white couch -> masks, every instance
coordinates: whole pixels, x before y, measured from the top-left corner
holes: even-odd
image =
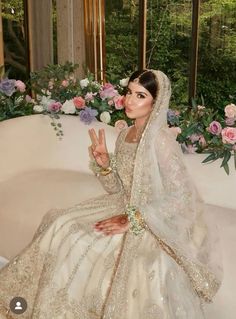
[[[88,167],[89,156],[88,151],[90,140],[88,133],[88,128],[93,127],[97,130],[101,127],[105,127],[108,150],[113,152],[115,140],[118,134],[114,128],[99,122],[94,122],[89,126],[82,123],[78,117],[68,116],[61,116],[61,122],[63,126],[64,136],[61,141],[57,138],[53,129],[50,125],[50,120],[47,116],[35,115],[5,121],[0,123],[0,250],[0,256],[10,259],[18,253],[31,239],[45,212],[52,208],[64,208],[72,206],[82,200],[102,194],[104,191],[99,183]],[[231,162],[231,175],[227,176],[217,163],[206,165],[201,164],[204,155],[185,155],[185,161],[188,169],[193,178],[202,197],[211,209],[210,218],[217,220],[220,230],[225,277],[222,287],[216,297],[214,304],[207,308],[208,319],[235,319],[236,309],[234,299],[236,295],[234,291],[236,284],[234,268],[236,264],[236,255],[234,251],[234,244],[236,240],[236,198],[235,194],[236,186],[235,171]]]

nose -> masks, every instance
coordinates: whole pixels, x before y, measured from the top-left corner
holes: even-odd
[[[131,94],[127,94],[129,95],[126,95],[125,100],[125,105],[127,106],[132,104],[132,99],[133,99]]]

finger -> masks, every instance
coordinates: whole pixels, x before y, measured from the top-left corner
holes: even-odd
[[[99,143],[99,142],[98,138],[94,129],[90,129],[89,132],[90,137],[93,145],[98,145]]]
[[[105,132],[105,130],[103,129],[99,129],[99,143],[104,145],[106,147]]]
[[[92,146],[89,146],[88,149],[89,156],[92,160],[94,158],[93,153],[93,151]]]

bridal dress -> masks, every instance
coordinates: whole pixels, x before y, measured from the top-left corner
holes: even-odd
[[[205,301],[210,301],[220,285],[220,280],[215,273],[207,250],[208,246],[205,224],[200,223],[197,213],[200,203],[194,190],[190,186],[181,158],[180,152],[173,152],[172,143],[165,126],[157,127],[161,123],[155,120],[161,118],[167,107],[169,90],[168,80],[163,73],[155,71],[160,89],[154,112],[139,143],[128,143],[125,139],[129,129],[122,130],[117,140],[114,155],[116,162],[116,169],[106,176],[98,176],[107,194],[82,202],[66,210],[52,210],[45,215],[30,244],[0,271],[0,318],[55,319],[197,319],[204,318],[202,306]],[[127,204],[138,205],[148,226],[142,234],[136,235],[130,231],[115,236],[106,236],[94,230],[93,225],[98,221],[123,213]],[[21,315],[14,314],[9,307],[11,299],[17,296],[23,297],[27,302],[27,310]],[[156,139],[152,139],[152,124],[157,125],[155,132]]]

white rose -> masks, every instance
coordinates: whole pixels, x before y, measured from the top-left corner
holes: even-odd
[[[126,87],[128,85],[129,79],[130,78],[125,78],[121,80],[119,81],[121,82],[119,82],[122,87]]]
[[[38,113],[40,113],[44,111],[44,107],[41,105],[34,105],[33,110]]]
[[[76,109],[73,101],[71,98],[71,100],[67,100],[62,106],[61,110],[66,114],[72,114],[76,113]]]
[[[80,85],[82,89],[88,86],[89,82],[88,78],[84,78],[86,79],[80,80]]]
[[[227,105],[224,110],[225,110],[225,113],[226,117],[231,118],[236,118],[236,105],[232,103],[232,104]]]
[[[104,123],[108,124],[110,122],[111,118],[110,113],[106,111],[105,111],[101,113],[100,116],[100,120]]]

